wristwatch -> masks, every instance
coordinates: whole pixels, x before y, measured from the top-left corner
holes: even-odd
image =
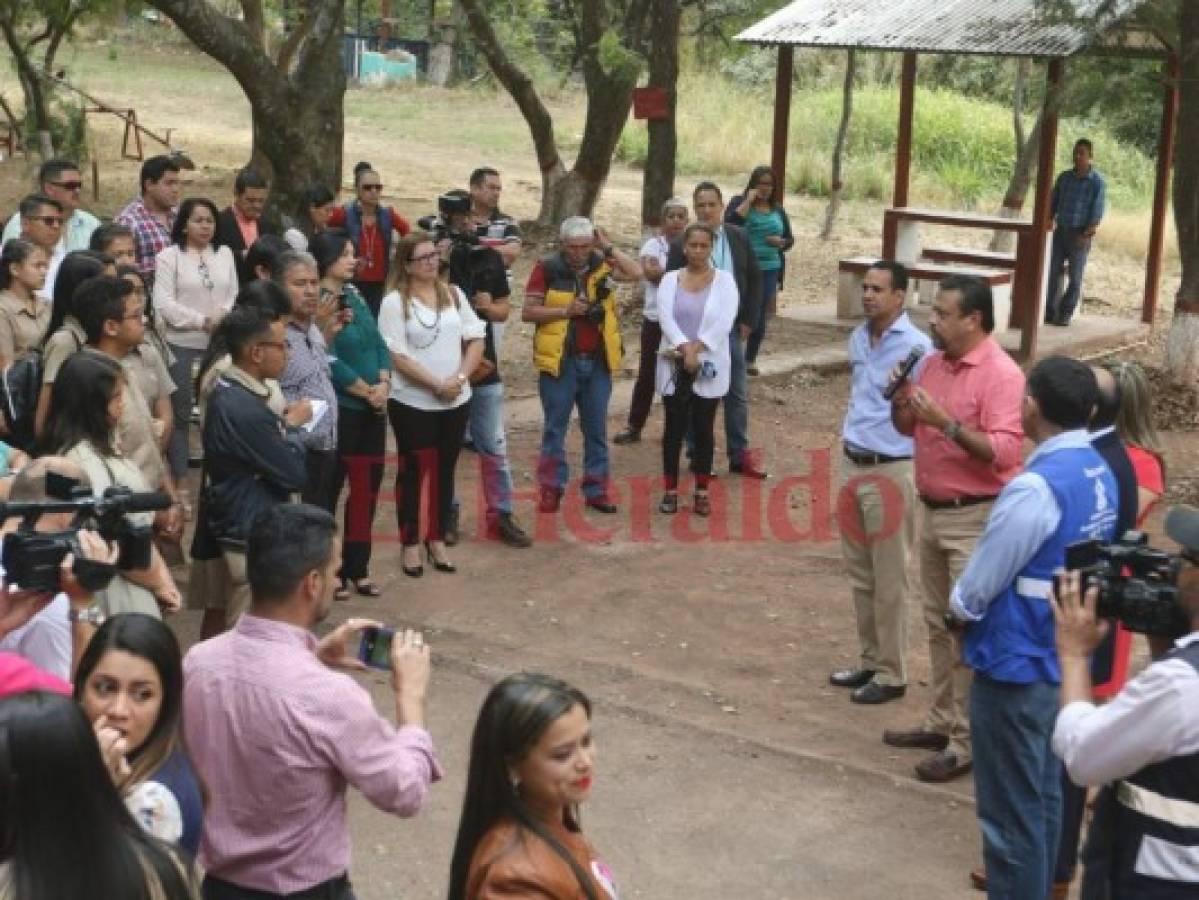
[[[459,372],[456,376],[457,380],[461,383],[464,384],[468,381],[468,377],[463,373]]]
[[[84,609],[80,610],[73,607],[69,610],[68,618],[71,623],[83,623],[92,625],[98,627],[104,623],[106,616],[102,608],[97,604],[93,604]]]
[[[944,426],[942,430],[943,435],[950,441],[955,441],[962,430],[962,426],[961,422],[955,419]]]

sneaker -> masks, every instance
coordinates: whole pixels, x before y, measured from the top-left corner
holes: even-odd
[[[530,536],[525,532],[514,518],[511,513],[499,513],[493,527],[494,536],[508,546],[516,548],[529,548],[533,542]]]
[[[538,510],[542,513],[553,513],[559,510],[563,493],[562,489],[547,487],[541,488]]]
[[[641,438],[641,433],[640,429],[636,429],[629,427],[616,434],[613,438],[613,442],[618,445],[625,445],[640,442]]]
[[[460,511],[457,506],[452,506],[447,519],[443,533],[443,540],[446,545],[451,547],[457,545],[460,539],[459,517]]]

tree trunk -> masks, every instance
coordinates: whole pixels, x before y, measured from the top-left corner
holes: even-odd
[[[680,21],[679,0],[654,0],[651,11],[648,85],[665,90],[667,101],[667,118],[648,121],[648,149],[643,179],[642,222],[645,227],[659,225],[663,204],[673,196],[676,171],[677,141],[676,111],[679,62],[678,46]]]
[[[300,221],[306,213],[304,195],[307,188],[318,183],[335,190],[340,184],[344,122],[345,73],[342,64],[342,35],[344,28],[344,0],[312,0],[306,6],[305,21],[295,27],[303,31],[283,44],[277,60],[269,56],[256,29],[219,12],[209,0],[152,0],[153,5],[167,15],[198,48],[225,66],[238,81],[251,104],[253,124],[253,164],[271,179],[271,194],[262,220],[269,231],[280,229],[284,215]]]
[[[1179,30],[1180,88],[1176,140],[1173,200],[1181,266],[1181,282],[1176,296],[1174,313],[1167,340],[1165,366],[1170,379],[1176,384],[1192,386],[1199,382],[1199,156],[1192,151],[1199,143],[1199,0],[1179,0]]]
[[[1031,182],[1031,174],[1037,157],[1041,127],[1041,116],[1036,119],[1032,133],[1026,138],[1024,131],[1024,97],[1029,65],[1027,57],[1016,60],[1016,72],[1013,93],[1013,130],[1016,158],[1013,172],[998,213],[1001,217],[1014,219],[1019,217]],[[993,235],[988,249],[999,252],[1012,252],[1015,245],[1015,232],[997,229]]]
[[[39,78],[31,58],[29,46],[21,41],[17,33],[15,23],[10,20],[0,20],[0,30],[11,53],[24,98],[27,122],[32,126],[26,145],[35,144],[43,160],[55,155],[50,128],[49,104],[43,81]]]
[[[513,63],[502,46],[481,0],[459,0],[476,44],[497,79],[511,95],[528,124],[542,174],[543,192],[538,224],[548,227],[558,225],[566,216],[591,214],[611,167],[612,155],[627,120],[638,67],[630,61],[640,48],[650,0],[630,0],[619,27],[609,21],[609,9],[604,0],[580,0],[578,7],[579,49],[587,95],[587,110],[581,145],[572,170],[566,170],[557,147],[553,121],[527,73]],[[619,31],[624,35],[618,47],[611,44],[611,37]]]
[[[832,158],[832,166],[830,192],[825,220],[821,233],[821,239],[828,240],[833,232],[837,215],[841,204],[843,156],[851,118],[854,82],[856,73],[856,54],[854,49],[848,49],[846,57],[846,66],[843,84],[842,105],[842,112]]]

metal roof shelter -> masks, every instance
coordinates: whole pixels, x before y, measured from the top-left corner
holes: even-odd
[[[1146,0],[1074,0],[1072,17],[1062,16],[1062,4],[1039,0],[899,0],[797,0],[738,34],[737,41],[778,48],[772,164],[780,191],[785,179],[794,47],[902,52],[903,56],[893,207],[907,207],[910,180],[911,140],[918,53],[1028,57],[1047,60],[1050,88],[1061,83],[1065,59],[1087,51],[1164,59],[1165,90],[1143,304],[1142,320],[1150,324],[1155,315],[1176,112],[1178,65],[1171,48],[1157,36],[1136,24],[1131,18]],[[1035,352],[1040,297],[1044,287],[1058,118],[1054,107],[1044,108],[1032,220],[1018,238],[1013,323],[1022,327],[1021,357],[1030,360]],[[884,233],[883,255],[894,256],[895,235]],[[1107,7],[1103,19],[1096,21],[1097,10]]]

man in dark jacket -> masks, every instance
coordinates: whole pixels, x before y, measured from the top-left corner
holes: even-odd
[[[720,188],[712,182],[705,181],[698,184],[693,192],[693,204],[697,221],[708,224],[718,232],[712,255],[713,266],[731,273],[736,281],[740,297],[738,314],[730,338],[731,378],[729,391],[724,398],[724,413],[726,442],[730,471],[754,478],[767,478],[767,473],[749,450],[748,391],[745,352],[745,342],[757,324],[761,313],[761,272],[747,235],[742,228],[723,222],[724,205]],[[681,237],[672,243],[666,269],[670,271],[683,268],[685,264]]]
[[[217,214],[214,242],[217,247],[229,246],[236,262],[239,284],[246,285],[256,276],[246,265],[246,257],[248,250],[263,232],[260,221],[269,195],[269,180],[257,171],[248,167],[239,171],[235,179],[233,204]]]
[[[208,402],[203,431],[206,484],[201,508],[205,526],[219,545],[233,585],[224,608],[206,609],[202,635],[207,637],[229,626],[247,609],[250,597],[245,565],[245,540],[254,520],[266,509],[292,501],[292,495],[303,490],[306,482],[305,449],[298,436],[298,427],[312,416],[311,404],[303,399],[290,405],[282,419],[267,405],[268,391],[263,380],[280,377],[287,363],[287,347],[283,322],[267,310],[246,306],[233,308],[221,325],[234,365],[217,380]]]

